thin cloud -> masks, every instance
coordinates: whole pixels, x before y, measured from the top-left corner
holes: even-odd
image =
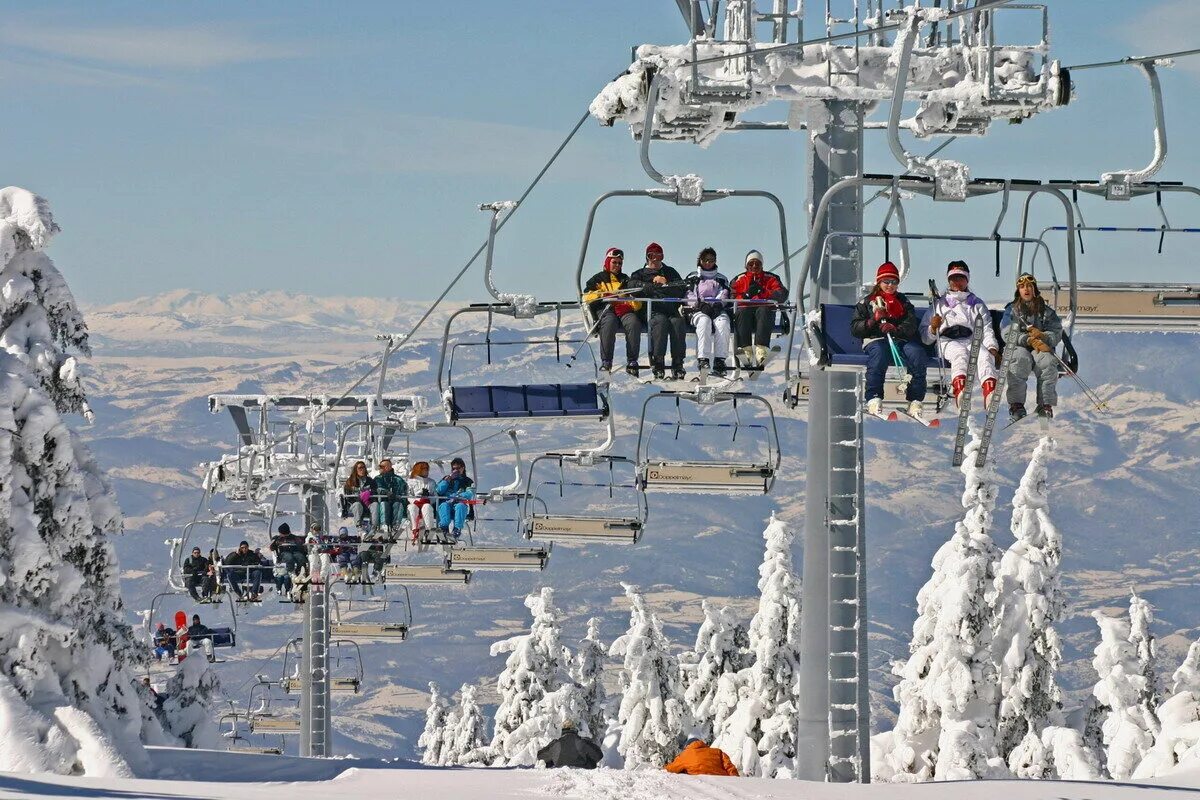
[[[247,63],[298,58],[311,54],[312,48],[302,44],[258,40],[245,31],[209,26],[165,27],[143,26],[124,26],[81,28],[68,28],[47,23],[43,25],[6,24],[0,28],[0,45],[22,49],[60,58],[134,68],[157,69],[196,70]]]
[[[1130,53],[1120,55],[1150,55],[1161,52],[1181,51],[1195,48],[1198,44],[1197,33],[1200,29],[1200,4],[1193,0],[1169,0],[1151,5],[1122,27],[1122,37],[1131,47]],[[1176,68],[1195,74],[1200,74],[1200,56],[1191,56],[1176,60]]]

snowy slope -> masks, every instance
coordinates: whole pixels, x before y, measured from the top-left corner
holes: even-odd
[[[1130,784],[1015,781],[975,782],[968,787],[961,783],[846,785],[739,778],[678,776],[656,771],[643,772],[522,769],[469,769],[423,768],[410,762],[326,761],[280,757],[152,749],[153,776],[141,779],[96,779],[0,774],[0,797],[79,798],[149,797],[159,799],[204,797],[213,800],[246,800],[298,796],[368,800],[435,796],[441,800],[738,800],[955,800],[966,794],[974,800],[1136,800],[1185,800],[1200,796],[1200,774],[1194,773],[1154,787]]]
[[[370,363],[344,364],[375,352],[373,333],[383,327],[378,303],[296,297],[250,308],[248,299],[173,295],[89,311],[88,323],[101,342],[87,382],[99,422],[86,434],[115,481],[130,526],[119,544],[127,609],[143,609],[162,587],[167,553],[161,542],[192,517],[199,494],[195,464],[231,444],[233,429],[225,416],[209,416],[203,397],[215,391],[339,390],[363,373]],[[556,548],[545,574],[482,574],[464,593],[414,588],[415,628],[410,643],[364,647],[369,670],[363,696],[338,698],[337,749],[361,754],[413,756],[429,679],[451,692],[464,682],[482,684],[481,701],[494,703],[494,679],[503,664],[487,655],[488,646],[528,624],[522,598],[541,584],[554,586],[565,620],[565,642],[574,648],[590,615],[601,616],[603,637],[609,641],[625,629],[629,615],[618,581],[641,584],[673,643],[690,646],[701,618],[700,597],[730,604],[747,622],[754,606],[764,523],[772,510],[798,524],[803,520],[805,422],[803,411],[777,410],[785,451],[783,475],[771,496],[730,501],[719,497],[657,495],[650,498],[651,520],[644,542],[636,547]],[[1087,662],[1097,638],[1091,610],[1120,608],[1132,583],[1156,606],[1162,670],[1172,671],[1200,630],[1193,565],[1200,554],[1200,450],[1199,371],[1182,363],[1195,340],[1184,335],[1090,335],[1078,339],[1086,378],[1113,399],[1110,417],[1092,415],[1068,383],[1056,434],[1061,445],[1051,468],[1053,515],[1064,537],[1064,594],[1068,598],[1063,686],[1075,698],[1094,680]],[[953,431],[928,432],[913,425],[868,422],[868,462],[871,638],[877,725],[891,727],[889,656],[904,654],[915,609],[915,591],[928,576],[930,556],[952,531],[962,479],[948,464]],[[227,694],[243,703],[254,673],[278,675],[282,664],[269,658],[301,621],[291,607],[267,604],[238,619],[240,647],[220,669]],[[1002,435],[994,450],[1004,484],[993,538],[1007,547],[1007,505],[1036,440],[1036,426],[1027,424]],[[589,422],[526,424],[522,444],[526,453],[599,440],[602,431]],[[435,395],[428,370],[436,344],[426,339],[394,361],[389,389]],[[622,453],[632,451],[640,402],[650,389],[620,378],[614,386]],[[511,479],[511,468],[494,442],[481,446],[481,483],[496,486]],[[773,399],[781,390],[778,375],[757,385]],[[712,454],[729,444],[707,440],[701,447]],[[449,437],[435,446],[454,450],[461,440]],[[516,544],[508,522],[498,534]]]

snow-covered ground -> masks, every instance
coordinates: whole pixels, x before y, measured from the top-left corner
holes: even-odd
[[[353,798],[357,800],[436,797],[442,800],[868,800],[1050,800],[1183,800],[1200,795],[1199,771],[1149,786],[1130,784],[1028,781],[956,782],[924,784],[842,785],[761,779],[678,776],[656,771],[628,772],[617,770],[472,769],[426,768],[407,762],[338,759],[330,761],[284,757],[151,748],[154,777],[139,779],[96,779],[0,773],[0,797],[77,798],[207,798],[211,800],[252,800],[285,797]]]
[[[84,312],[98,347],[85,375],[98,423],[84,432],[117,488],[129,525],[117,544],[123,570],[122,587],[131,621],[164,586],[167,551],[161,542],[192,518],[199,497],[197,463],[231,446],[234,431],[226,416],[209,415],[204,398],[211,392],[341,390],[370,366],[376,331],[404,328],[413,311],[398,303],[288,296],[219,298],[171,295]],[[526,628],[525,594],[542,585],[554,587],[564,621],[564,642],[574,649],[592,615],[600,617],[601,637],[610,642],[627,627],[628,609],[619,582],[638,583],[672,643],[690,646],[702,617],[701,598],[729,607],[746,623],[754,611],[764,523],[772,511],[797,524],[803,521],[805,413],[777,408],[784,447],[783,474],[771,496],[738,498],[735,514],[727,498],[659,495],[650,498],[651,519],[644,541],[635,547],[557,548],[544,574],[482,574],[463,593],[413,589],[415,624],[410,642],[363,647],[368,672],[362,695],[337,698],[335,748],[363,756],[414,756],[430,679],[449,692],[464,682],[480,685],[480,702],[492,704],[501,659],[488,656],[489,645]],[[1169,676],[1200,632],[1194,564],[1199,556],[1200,412],[1195,403],[1200,376],[1185,360],[1194,340],[1185,335],[1089,335],[1078,337],[1085,377],[1111,399],[1112,414],[1104,418],[1089,411],[1069,382],[1055,432],[1059,446],[1049,466],[1054,518],[1063,538],[1064,660],[1060,678],[1071,708],[1095,680],[1089,661],[1098,637],[1092,611],[1115,613],[1126,607],[1131,582],[1155,606],[1161,670]],[[879,729],[892,725],[890,658],[906,654],[918,587],[928,579],[930,559],[960,516],[961,475],[948,464],[953,428],[934,433],[906,424],[868,424],[869,572],[874,710]],[[268,603],[239,617],[239,647],[219,669],[226,695],[244,704],[255,673],[278,677],[282,661],[271,657],[301,621],[291,607]],[[1036,426],[1016,426],[995,442],[1004,514],[1036,441]],[[436,343],[425,339],[393,361],[388,389],[435,397],[429,370]],[[529,425],[521,441],[526,454],[599,439],[602,431],[585,423]],[[619,377],[614,386],[620,452],[630,452],[645,388]],[[512,476],[503,451],[490,443],[481,447],[481,482],[503,484]],[[778,397],[781,363],[775,362],[776,375],[757,384],[770,397]],[[458,446],[458,439],[430,443],[442,453]],[[727,444],[709,439],[701,447],[712,454]],[[1007,548],[1011,537],[999,530],[996,544]],[[228,314],[254,323],[224,325]],[[514,544],[517,536],[507,527],[497,532]]]

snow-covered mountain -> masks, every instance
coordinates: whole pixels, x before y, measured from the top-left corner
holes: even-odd
[[[98,422],[84,433],[116,483],[128,530],[118,542],[124,594],[131,617],[165,587],[167,551],[161,542],[192,518],[200,495],[196,465],[233,444],[233,428],[226,417],[209,415],[205,399],[210,392],[340,391],[370,368],[378,330],[404,331],[422,307],[383,299],[315,298],[287,293],[254,293],[218,298],[186,291],[86,310],[96,346],[86,383]],[[565,643],[574,648],[590,616],[600,616],[606,641],[623,632],[629,612],[618,581],[639,584],[673,642],[690,647],[701,617],[701,597],[729,604],[747,621],[754,607],[763,528],[772,510],[800,527],[804,519],[805,411],[776,408],[784,454],[782,475],[770,497],[653,495],[646,538],[635,547],[556,548],[544,574],[480,574],[464,592],[413,589],[414,631],[409,643],[364,646],[366,681],[362,695],[338,698],[337,749],[367,755],[413,755],[430,679],[450,693],[464,682],[481,684],[481,701],[494,702],[492,687],[502,665],[487,647],[527,626],[523,597],[540,585],[553,586],[564,618]],[[1060,444],[1050,468],[1052,514],[1064,538],[1065,656],[1061,678],[1072,705],[1094,680],[1088,661],[1099,638],[1090,612],[1123,608],[1131,584],[1156,607],[1161,669],[1170,673],[1200,631],[1195,566],[1200,555],[1200,404],[1200,370],[1188,361],[1196,340],[1185,334],[1090,334],[1077,337],[1084,377],[1109,400],[1110,413],[1097,415],[1068,381],[1054,432]],[[891,727],[889,658],[905,655],[915,610],[915,591],[928,578],[930,558],[960,515],[961,475],[949,464],[954,430],[871,422],[868,427],[869,571],[873,685],[877,726]],[[239,647],[220,668],[225,693],[244,704],[254,674],[280,674],[279,647],[301,624],[298,612],[269,602],[238,617]],[[992,450],[1004,483],[992,536],[1001,547],[1009,545],[1008,503],[1036,442],[1036,425],[1027,423],[998,436]],[[438,340],[423,337],[393,359],[388,390],[437,396],[429,364],[436,363]],[[599,441],[603,432],[592,422],[524,424],[521,442],[525,454]],[[651,389],[623,378],[613,380],[620,438],[616,452],[632,454],[642,402]],[[497,486],[511,480],[511,459],[496,439],[480,447],[480,483]],[[781,394],[781,363],[754,387],[773,400]],[[691,444],[710,454],[746,445],[713,436]],[[453,430],[428,448],[444,453],[461,446]],[[514,525],[492,527],[494,541],[517,542]],[[193,605],[167,597],[160,617]],[[222,538],[222,549],[231,549],[241,531]],[[427,337],[441,329],[432,319]],[[499,428],[480,425],[481,436]]]

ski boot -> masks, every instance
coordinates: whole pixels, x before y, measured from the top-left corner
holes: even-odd
[[[908,408],[907,412],[909,416],[919,419],[923,419],[923,405],[921,400],[914,400],[909,402]]]
[[[769,347],[762,345],[754,345],[755,366],[761,368],[764,366],[770,355],[771,351]]]
[[[736,357],[739,368],[744,369],[754,368],[755,364],[753,349],[749,346],[737,348]]]
[[[1027,412],[1023,403],[1011,403],[1009,409],[1010,420],[1013,422],[1017,422],[1027,416]]]
[[[636,378],[639,376],[639,366],[637,362],[629,362],[625,368],[625,372],[630,376]]]
[[[722,377],[727,374],[727,367],[725,359],[721,358],[714,358],[712,371],[715,376]]]
[[[1053,407],[1047,404],[1041,404],[1037,406],[1035,414],[1036,413],[1037,416],[1045,419],[1049,419],[1053,418]]]
[[[686,372],[682,366],[678,365],[673,365],[671,371],[671,378],[674,380],[682,380],[686,378]]]
[[[957,408],[959,405],[959,399],[966,386],[966,375],[958,375],[953,378],[951,384],[951,391]]]
[[[654,380],[664,380],[666,377],[666,372],[665,365],[660,362],[655,362],[653,365],[652,373]]]
[[[601,362],[600,366],[600,370],[604,372],[612,372],[612,362]]]
[[[882,398],[875,397],[868,400],[866,406],[867,413],[877,417],[883,415],[883,402]]]
[[[703,374],[708,372],[710,368],[710,360],[706,358],[700,358],[697,363],[697,367],[699,371]]]
[[[981,384],[982,391],[983,405],[986,411],[989,404],[990,397],[995,390],[997,383],[995,378],[988,378]]]

